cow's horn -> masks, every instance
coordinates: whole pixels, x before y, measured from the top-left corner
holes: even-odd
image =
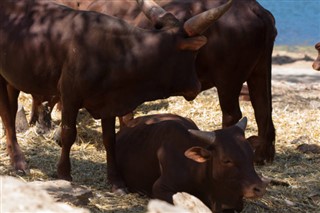
[[[162,22],[168,22],[173,20],[166,20],[165,15],[169,14],[169,13],[152,0],[136,0],[137,3],[141,10],[152,23],[154,25],[155,25]],[[178,21],[177,19],[173,19],[175,25]],[[172,18],[174,17],[171,13]]]
[[[243,117],[240,121],[237,121],[239,122],[235,125],[240,128],[244,131],[245,131],[247,124],[247,117]]]
[[[192,36],[199,35],[203,34],[212,23],[217,20],[231,7],[232,1],[233,0],[229,0],[227,3],[220,6],[216,8],[213,8],[207,11],[201,13],[191,18],[184,23],[184,29],[189,36]]]
[[[198,130],[189,129],[188,131],[193,135],[198,138],[201,139],[209,144],[212,144],[215,140],[216,137],[215,132],[202,131]]]

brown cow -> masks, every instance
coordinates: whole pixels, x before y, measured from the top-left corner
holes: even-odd
[[[119,172],[130,191],[140,193],[172,203],[172,196],[178,192],[186,192],[197,197],[209,207],[214,212],[218,212],[220,207],[241,211],[243,207],[243,198],[259,198],[266,192],[266,184],[256,173],[253,164],[253,151],[244,133],[248,119],[244,118],[235,125],[227,128],[208,132],[202,131],[190,120],[173,114],[161,114],[159,115],[151,115],[137,118],[129,122],[127,127],[123,128],[117,133],[116,152],[116,162]]]
[[[45,133],[49,131],[51,127],[51,114],[52,110],[55,105],[60,99],[56,96],[48,96],[32,95],[32,106],[29,124],[33,125],[37,124],[37,133],[41,134]],[[109,11],[108,2],[104,1],[88,0],[55,0],[55,2],[65,5],[74,9],[83,10],[87,10],[94,11],[107,14],[107,7]],[[117,7],[113,7],[112,14],[114,16],[121,17],[124,19],[131,19],[128,17],[135,17],[142,11],[137,7],[133,7],[132,4],[136,5],[136,3],[131,0],[128,1],[124,0],[120,2],[116,2],[120,5]],[[133,118],[133,113],[130,113],[124,116],[120,116],[119,119],[120,129],[127,124],[125,123]],[[56,139],[59,145],[61,140],[57,135]],[[114,6],[115,2],[114,2],[109,6]],[[134,11],[130,11],[131,8]]]
[[[319,42],[315,45],[315,49],[318,51],[318,55],[317,57],[313,63],[312,66],[314,70],[320,71],[320,42]]]
[[[202,85],[201,91],[212,87],[216,87],[218,92],[219,100],[222,112],[222,126],[227,127],[236,123],[242,116],[239,104],[239,96],[243,83],[247,82],[249,92],[251,101],[253,107],[258,128],[258,136],[255,140],[260,144],[255,153],[255,162],[262,164],[266,162],[272,162],[275,155],[275,130],[272,118],[271,70],[272,52],[275,38],[277,34],[274,17],[255,0],[234,0],[233,4],[228,12],[216,22],[215,21],[205,33],[208,39],[208,43],[200,50],[196,60],[196,69]],[[151,18],[152,22],[148,20],[142,15],[137,15],[136,10],[137,6],[134,1],[126,0],[121,1],[107,0],[96,0],[85,9],[88,10],[95,10],[97,8],[107,14],[114,15],[140,27],[151,29],[152,28],[160,29],[166,28],[166,24],[160,20]],[[228,0],[156,0],[164,9],[172,13],[181,21],[185,20],[208,9],[221,5]],[[128,13],[124,13],[123,6],[127,9]],[[157,8],[157,4],[153,4],[153,9]],[[146,2],[153,2],[150,0]]]
[[[61,97],[62,111],[62,147],[60,159],[58,165],[58,177],[67,180],[71,180],[70,149],[76,137],[76,120],[79,108],[85,108],[96,119],[101,119],[103,134],[103,142],[107,151],[108,173],[108,179],[115,189],[122,186],[122,182],[117,175],[117,171],[114,163],[115,123],[115,116],[121,116],[131,111],[145,101],[168,97],[174,95],[183,95],[186,99],[190,100],[196,97],[200,90],[200,85],[197,79],[194,64],[197,51],[207,42],[206,37],[200,35],[216,20],[229,9],[231,1],[220,7],[212,9],[191,18],[184,22],[180,22],[171,14],[162,9],[156,9],[147,15],[168,23],[166,30],[144,30],[133,27],[120,19],[94,12],[75,10],[49,1],[39,0],[1,0],[0,5],[0,114],[6,130],[7,149],[15,170],[27,171],[27,165],[23,154],[17,142],[14,122],[19,91],[45,96],[57,95]],[[8,95],[7,84],[16,89],[13,94]]]

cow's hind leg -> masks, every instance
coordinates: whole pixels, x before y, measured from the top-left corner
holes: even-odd
[[[123,181],[118,172],[118,170],[116,166],[115,145],[115,117],[110,117],[101,120],[102,125],[103,139],[103,143],[106,150],[107,158],[107,175],[108,181],[112,186],[112,191],[118,194],[124,194],[126,193],[124,181]]]
[[[252,105],[254,109],[258,130],[258,137],[255,138],[255,142],[257,145],[255,151],[255,162],[258,164],[264,164],[265,161],[272,162],[274,158],[275,154],[275,130],[274,125],[272,119],[272,105],[271,82],[271,53],[267,61],[265,58],[265,61],[259,62],[253,73],[247,81]],[[257,139],[259,140],[257,143]]]
[[[60,159],[58,163],[58,178],[71,181],[72,179],[71,173],[70,152],[72,146],[76,138],[77,133],[76,126],[76,120],[79,108],[79,105],[74,103],[70,101],[70,98],[65,98],[69,101],[62,101],[62,120],[61,129],[62,127],[61,134],[61,145],[62,147],[61,152]]]
[[[7,151],[10,157],[11,162],[15,170],[24,174],[28,172],[28,167],[23,153],[17,141],[15,125],[15,120],[17,108],[17,100],[19,93],[19,91],[7,85],[6,81],[0,76],[0,113],[6,133],[6,137]]]

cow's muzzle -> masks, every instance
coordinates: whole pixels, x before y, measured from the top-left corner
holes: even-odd
[[[313,69],[319,71],[320,71],[320,59],[319,61],[315,61],[312,65]]]
[[[266,188],[269,182],[266,180],[262,178],[262,180],[257,183],[252,184],[246,187],[245,186],[244,193],[244,197],[250,199],[261,198],[266,192]]]

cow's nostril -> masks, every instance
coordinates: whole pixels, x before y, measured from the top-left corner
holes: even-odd
[[[255,196],[260,197],[264,195],[266,190],[264,190],[266,189],[258,186],[255,186],[253,189],[253,191],[255,195]]]
[[[256,194],[258,194],[262,191],[258,188],[256,187],[253,188],[255,189],[253,189]]]

